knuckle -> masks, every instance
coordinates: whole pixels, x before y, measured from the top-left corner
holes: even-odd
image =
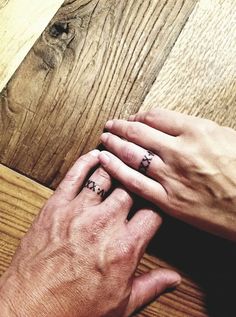
[[[120,195],[116,195],[115,202],[115,203],[117,206],[118,207],[123,206],[126,202],[130,200],[130,198],[129,194],[124,191],[120,191],[119,194]]]
[[[135,248],[134,243],[128,240],[124,241],[125,240],[119,240],[117,244],[117,256],[120,258],[130,258],[134,254],[134,250]]]
[[[136,140],[138,136],[139,132],[138,125],[135,123],[133,123],[129,125],[126,130],[126,134],[125,136],[127,139]]]
[[[130,185],[131,191],[137,192],[141,192],[139,191],[142,190],[143,186],[143,181],[141,177],[137,178],[137,177],[130,180]]]
[[[118,163],[118,164],[114,166],[114,168],[113,172],[114,178],[120,179],[119,178],[120,172],[122,168],[122,164],[120,163]]]
[[[132,163],[135,161],[135,153],[133,149],[131,149],[131,144],[127,142],[126,143],[128,144],[124,144],[124,146],[122,152],[122,158],[125,162]]]
[[[204,133],[210,134],[214,133],[216,129],[218,126],[218,124],[210,120],[206,119],[205,119],[199,127],[200,132],[204,134],[206,134]]]
[[[153,109],[145,113],[144,117],[144,121],[149,122],[153,122],[155,118],[158,114],[158,109]]]
[[[111,179],[109,174],[101,167],[99,167],[98,170],[98,175],[106,180],[110,180]]]
[[[79,175],[75,173],[69,172],[68,172],[65,177],[64,180],[66,182],[75,182],[78,178]]]
[[[161,226],[162,221],[161,219],[155,211],[151,210],[145,210],[145,214],[144,215],[142,223],[141,221],[141,226],[143,229],[148,231],[151,230],[155,229],[155,231],[160,224]]]

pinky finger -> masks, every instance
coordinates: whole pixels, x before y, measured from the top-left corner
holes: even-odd
[[[143,175],[129,167],[114,155],[106,151],[100,152],[99,159],[101,164],[104,168],[111,176],[119,181],[125,187],[132,192],[160,206],[165,205],[167,201],[167,193],[164,187],[158,182]]]

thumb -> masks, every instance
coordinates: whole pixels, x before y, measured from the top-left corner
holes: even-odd
[[[180,284],[181,278],[179,274],[173,271],[166,269],[159,269],[157,270],[153,270],[140,276],[135,278],[133,282],[130,298],[126,314],[125,316],[129,316],[136,310],[147,304],[153,300],[157,297],[167,289],[172,288]]]

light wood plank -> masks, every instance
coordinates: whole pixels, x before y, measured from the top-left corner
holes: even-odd
[[[53,192],[49,189],[44,187],[29,179],[1,165],[0,166],[0,275],[6,270],[10,263],[12,257],[21,237],[26,233],[30,225],[44,203],[46,199],[50,197]],[[181,286],[176,291],[165,295],[136,316],[156,316],[165,317],[170,316],[174,317],[185,316],[203,317],[207,316],[205,312],[205,308],[203,302],[203,296],[198,286],[190,279],[185,277]],[[137,274],[140,274],[154,268],[161,267],[172,267],[164,261],[149,255],[145,254],[141,264],[138,269]]]
[[[209,1],[201,0],[190,17],[188,22],[182,32],[158,76],[150,92],[147,96],[141,110],[149,109],[158,105],[164,107],[199,116],[208,118],[216,121],[221,124],[236,128],[236,8],[236,0],[213,0]]]
[[[0,93],[27,54],[33,45],[62,4],[64,0],[0,0],[0,76]]]
[[[30,52],[25,60],[0,97],[0,161],[8,166],[17,170],[47,185],[55,187],[73,161],[82,153],[86,152],[96,146],[105,121],[110,117],[116,116],[126,116],[138,109],[156,77],[194,7],[197,0],[152,0],[148,1],[138,0],[94,0],[88,1],[76,0],[66,1],[37,43]]]

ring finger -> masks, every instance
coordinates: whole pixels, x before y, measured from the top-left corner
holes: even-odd
[[[110,133],[105,133],[101,136],[101,140],[105,147],[114,154],[131,167],[137,170],[141,173],[161,182],[162,180],[161,175],[165,168],[165,164],[160,157],[152,152],[145,149],[137,145],[130,142],[124,140]]]
[[[82,200],[87,203],[86,204],[90,206],[100,204],[104,199],[108,191],[110,190],[112,182],[110,175],[101,167],[99,167],[85,182],[84,186],[82,190],[79,194],[76,199]]]

